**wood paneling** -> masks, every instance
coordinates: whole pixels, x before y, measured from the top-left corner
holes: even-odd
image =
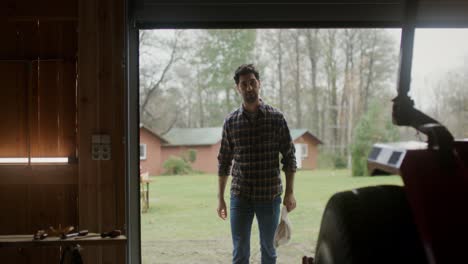
[[[72,225],[77,226],[77,199],[76,174],[76,166],[61,165],[63,166],[0,166],[0,211],[4,213],[0,220],[0,234],[31,234],[38,229],[45,229],[50,226],[65,225]],[[1,263],[58,263],[60,252],[59,247],[48,248],[0,249]],[[68,178],[68,182],[64,181]]]
[[[28,152],[27,137],[27,104],[28,64],[20,62],[0,62],[0,75],[2,95],[0,97],[0,125],[0,157],[27,157]]]
[[[125,155],[123,142],[124,134],[124,69],[122,69],[124,49],[124,1],[100,0],[80,0],[79,5],[79,34],[78,49],[79,53],[78,66],[79,79],[78,86],[79,160],[79,220],[80,226],[100,231],[110,230],[116,228],[124,230],[125,216]],[[125,248],[120,246],[93,248],[84,252],[85,262],[94,263],[125,263]],[[91,138],[93,134],[107,134],[111,137],[112,158],[108,161],[92,161],[91,156]]]
[[[40,153],[36,153],[39,145],[40,135],[39,128],[40,130],[40,113],[38,112],[39,104],[38,98],[39,92],[39,61],[32,61],[30,65],[30,73],[29,87],[28,89],[29,93],[28,102],[29,102],[28,106],[29,116],[28,114],[29,129],[28,133],[29,137],[29,155],[37,155]]]
[[[77,0],[66,1],[50,0],[35,1],[31,0],[11,1],[7,0],[0,3],[0,33],[2,37],[0,44],[0,74],[2,93],[0,99],[0,157],[12,156],[25,157],[31,154],[35,156],[76,156],[76,102],[77,10]],[[39,228],[47,228],[52,225],[78,225],[78,209],[77,164],[31,166],[23,165],[0,165],[0,211],[5,213],[0,218],[0,234],[31,234]],[[1,263],[58,263],[60,249],[54,248],[0,249]]]
[[[2,32],[2,40],[0,44],[0,60],[15,60],[24,59],[31,60],[37,58],[39,47],[37,44],[39,39],[38,30],[38,25],[37,20],[17,21],[6,21],[0,19],[0,32]]]
[[[2,40],[0,43],[0,59],[6,60],[7,59],[17,59],[19,54],[18,55],[18,51],[22,45],[19,41],[21,37],[20,34],[17,23],[13,22],[3,21],[0,24],[0,32],[2,32]],[[32,26],[32,22],[29,24]]]
[[[21,144],[10,145],[11,152],[23,156],[29,145],[32,156],[78,156],[78,164],[55,166],[0,166],[0,211],[11,210],[11,217],[0,219],[0,233],[31,233],[44,225],[73,224],[82,229],[98,232],[118,228],[124,230],[125,220],[125,199],[124,106],[124,70],[123,66],[124,44],[124,0],[70,0],[66,1],[52,0],[8,0],[0,3],[0,16],[8,19],[0,21],[0,33],[7,38],[0,43],[0,60],[18,60],[12,70],[8,71],[2,68],[11,68],[0,63],[1,76],[11,89],[0,100],[0,104],[8,105],[8,119],[2,120],[9,129],[3,134],[12,142],[17,138],[21,138]],[[0,250],[0,255],[10,263],[57,263],[58,251],[53,249]],[[83,252],[85,263],[125,263],[125,246],[89,246]],[[91,159],[91,138],[92,134],[108,134],[111,138],[113,158],[109,161],[95,161]],[[18,98],[22,98],[23,104],[18,104]],[[3,142],[0,136],[0,147]]]
[[[0,76],[5,93],[0,99],[0,110],[3,114],[0,118],[1,123],[0,138],[0,157],[13,156],[28,157],[30,147],[32,156],[76,156],[76,65],[77,41],[76,22],[71,21],[57,22],[33,21],[6,22],[0,27],[8,38],[0,44]]]
[[[76,120],[76,106],[75,102],[76,86],[76,74],[75,63],[71,62],[57,61],[40,61],[33,63],[33,71],[38,73],[33,74],[32,88],[31,111],[30,119],[31,121],[31,157],[75,156]]]
[[[67,225],[72,225],[76,226],[77,222],[76,210],[77,194],[75,185],[60,185],[56,184],[46,185],[33,185],[24,184],[20,185],[0,185],[0,211],[4,212],[8,212],[8,217],[0,217],[0,234],[4,235],[9,234],[31,234],[38,229],[46,229],[50,226]],[[52,248],[42,248],[8,249],[0,248],[0,254],[2,257],[2,263],[58,263],[59,255],[60,252],[58,247]],[[5,261],[4,257],[9,261]]]
[[[25,185],[0,185],[0,200],[2,201],[0,204],[2,212],[8,212],[8,217],[0,217],[0,234],[6,235],[7,234],[26,234],[29,229],[27,215],[28,217],[28,207],[23,206],[27,204],[28,198],[27,191],[29,186]]]
[[[79,183],[78,187],[79,197],[78,212],[79,210],[79,223],[81,227],[98,232],[102,230],[101,221],[99,217],[99,211],[102,210],[100,195],[98,194],[98,190],[100,179],[99,161],[92,161],[91,156],[91,138],[93,133],[100,133],[99,121],[98,86],[97,87],[98,75],[97,61],[98,57],[97,36],[97,16],[96,3],[93,1],[85,1],[81,0],[79,3],[79,26],[78,49],[79,53],[78,70],[79,77],[78,84],[78,107],[79,111],[78,115],[79,165]],[[84,261],[90,263],[99,263],[102,257],[100,248],[94,247],[84,253]],[[108,213],[114,213],[111,207]]]
[[[37,91],[34,93],[36,97],[34,99],[37,103],[36,108],[32,110],[37,114],[31,117],[36,120],[37,127],[32,125],[31,129],[31,133],[35,133],[36,139],[31,146],[31,157],[44,157],[57,156],[58,150],[58,143],[59,139],[58,134],[60,124],[59,119],[58,105],[59,99],[58,79],[59,77],[57,64],[54,62],[44,62],[40,61],[38,64],[38,70]]]
[[[7,213],[7,217],[0,217],[0,235],[15,234],[32,234],[39,229],[48,229],[49,226],[68,225],[77,226],[77,193],[76,186],[72,184],[0,184],[0,197],[2,201],[0,204],[0,210]]]
[[[57,21],[40,21],[38,28],[39,32],[39,56],[42,60],[53,59],[59,58],[67,60],[75,60],[77,53],[77,27],[76,22],[72,21],[61,21],[58,24]]]
[[[3,41],[0,42],[0,58],[3,59],[8,59],[11,57],[15,56],[17,48],[16,42],[17,38],[17,33],[16,29],[12,24],[14,23],[9,23],[5,21],[2,22],[4,23],[0,23],[0,31],[2,34]]]
[[[18,59],[31,60],[37,59],[39,47],[38,44],[39,37],[38,26],[37,21],[34,20],[30,21],[21,21],[15,23],[15,27],[17,35],[16,41],[17,49],[14,59]]]
[[[76,85],[77,74],[76,63],[72,62],[66,62],[59,65],[59,77],[60,75],[58,86],[60,92],[59,111],[59,143],[58,156],[76,157],[76,136],[77,138],[76,129],[77,124]]]
[[[77,11],[76,6],[78,0],[9,0],[5,0],[0,2],[0,17],[11,17],[15,18],[20,17],[20,18],[27,17],[36,17],[52,19],[76,19],[77,15]]]
[[[65,225],[72,225],[76,226],[77,222],[76,210],[77,198],[76,185],[71,185],[67,184],[33,185],[29,184],[11,185],[2,184],[0,187],[0,211],[4,212],[8,212],[8,217],[0,217],[0,234],[4,235],[9,234],[31,234],[38,229],[46,229],[50,226]],[[60,252],[58,247],[52,248],[42,248],[8,249],[0,248],[0,254],[2,257],[2,263],[58,263],[59,255]]]
[[[76,209],[77,199],[77,191],[74,185],[63,185],[50,184],[46,185],[27,185],[27,202],[31,207],[28,217],[28,227],[30,228],[28,233],[32,233],[36,230],[41,229],[46,229],[50,226],[59,226],[57,225],[65,226],[70,225],[77,226],[77,213]]]
[[[59,263],[60,253],[60,247],[54,247],[52,248],[0,248],[0,255],[2,259],[2,263],[13,264],[33,264],[42,263],[46,264],[51,263]]]
[[[77,164],[67,164],[65,165],[37,165],[33,166],[21,165],[0,165],[0,185],[42,185],[52,184],[67,185],[77,185]]]

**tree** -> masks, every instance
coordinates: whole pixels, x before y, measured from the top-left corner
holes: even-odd
[[[308,52],[308,56],[310,64],[310,79],[311,87],[310,91],[311,97],[311,109],[310,113],[311,119],[311,128],[314,133],[319,133],[319,106],[318,108],[319,100],[319,94],[317,81],[318,69],[318,64],[320,59],[320,55],[319,51],[321,47],[319,37],[319,29],[306,29],[306,35]]]
[[[384,109],[382,102],[376,100],[371,103],[369,109],[360,119],[355,129],[353,143],[351,147],[352,157],[352,176],[363,176],[368,175],[367,166],[367,157],[374,143],[381,142],[389,142],[398,140],[399,136],[397,127],[392,124],[390,114],[384,115]]]
[[[428,90],[433,90],[433,95],[430,112],[434,117],[436,119],[444,124],[456,138],[463,138],[468,137],[468,73],[467,75],[468,65],[452,69],[448,72],[441,73],[439,76],[435,76],[438,80],[433,82],[435,87],[428,87]]]
[[[277,74],[278,78],[279,102],[279,107],[280,109],[284,109],[284,95],[283,80],[282,71],[283,65],[283,61],[282,34],[283,30],[278,28],[277,33],[276,49],[277,53]]]
[[[388,86],[389,81],[393,81],[395,83],[397,60],[397,53],[394,47],[395,47],[394,40],[389,36],[385,30],[379,29],[362,29],[358,31],[356,40],[359,48],[359,70],[358,74],[359,78],[359,88],[358,105],[361,106],[359,110],[358,115],[367,111],[369,102],[368,100],[381,92],[384,88]]]
[[[338,116],[338,89],[339,67],[337,52],[338,39],[337,38],[337,30],[331,29],[326,31],[325,42],[326,47],[325,54],[325,67],[327,79],[327,96],[329,120],[328,126],[330,127],[330,133],[331,137],[329,142],[335,152],[339,149],[338,142],[339,137],[338,136],[339,131]]]
[[[141,120],[150,122],[149,126],[157,127],[156,131],[163,132],[172,127],[198,127],[221,126],[225,116],[240,105],[241,99],[236,93],[233,77],[234,70],[242,63],[255,63],[260,70],[262,85],[262,97],[268,103],[280,109],[286,116],[291,128],[303,127],[308,129],[324,142],[324,146],[331,156],[342,158],[351,153],[349,148],[357,122],[367,110],[370,98],[390,101],[389,93],[395,85],[398,46],[385,29],[283,29],[251,30],[235,29],[233,30],[187,30],[180,34],[176,42],[177,31],[156,31],[148,38],[142,33],[141,64],[141,106],[145,105]]]
[[[344,73],[344,79],[340,102],[339,113],[339,125],[341,134],[339,140],[341,146],[345,146],[348,145],[351,139],[350,137],[351,133],[351,127],[353,123],[353,100],[355,87],[354,78],[354,68],[355,46],[355,39],[358,32],[354,29],[345,29],[343,32],[342,49],[344,56],[345,60]],[[345,148],[341,148],[341,155],[350,154]],[[350,162],[350,159],[347,160]]]
[[[295,59],[294,76],[295,76],[294,81],[294,90],[295,106],[296,114],[295,112],[296,120],[296,127],[301,128],[302,126],[302,119],[301,102],[302,104],[301,95],[301,80],[300,76],[301,70],[301,51],[300,47],[301,37],[301,32],[298,28],[293,32],[294,46]]]
[[[168,99],[174,99],[174,91],[169,91],[162,89],[165,83],[169,72],[171,68],[179,58],[179,48],[180,50],[179,40],[181,37],[181,31],[174,31],[173,37],[169,38],[160,38],[151,31],[140,31],[140,48],[141,52],[140,85],[140,118],[142,122],[148,124],[162,134],[166,133],[176,123],[178,115],[178,110],[168,111],[172,114],[165,114],[171,104],[167,105]],[[152,59],[153,53],[153,47],[159,45],[161,49],[169,51],[169,58],[163,63],[157,62]]]
[[[204,37],[200,42],[200,49],[197,55],[200,59],[200,72],[201,82],[211,97],[211,100],[205,104],[206,110],[215,116],[208,125],[220,125],[225,115],[233,110],[234,106],[240,104],[240,100],[237,98],[234,87],[233,72],[239,65],[247,63],[252,60],[253,53],[256,36],[256,30],[248,30],[235,29],[231,30],[208,30],[203,33]],[[219,111],[219,109],[224,109],[224,111]]]

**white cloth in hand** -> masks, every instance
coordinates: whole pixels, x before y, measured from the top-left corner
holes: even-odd
[[[292,230],[291,223],[288,217],[288,212],[286,206],[283,205],[282,209],[281,214],[280,222],[276,230],[274,238],[274,243],[275,247],[279,247],[280,245],[284,245],[288,243],[290,241],[291,237]]]

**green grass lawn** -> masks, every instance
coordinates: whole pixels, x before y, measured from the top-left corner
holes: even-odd
[[[174,176],[164,176],[152,177],[152,181],[150,188],[150,209],[141,215],[141,235],[143,251],[143,260],[148,259],[148,254],[152,254],[151,250],[144,250],[146,244],[152,241],[215,241],[219,240],[230,241],[230,228],[228,220],[224,221],[218,218],[216,213],[217,199],[217,175],[198,174],[200,175]],[[402,185],[400,176],[368,177],[350,177],[349,170],[318,170],[316,171],[301,171],[296,174],[295,183],[295,194],[297,202],[297,208],[289,215],[293,226],[293,233],[292,242],[302,245],[313,250],[317,237],[322,214],[327,201],[333,193],[359,187],[383,184],[391,184]],[[258,233],[255,220],[252,232],[252,245],[258,244]],[[225,194],[225,201],[229,203],[229,184]]]

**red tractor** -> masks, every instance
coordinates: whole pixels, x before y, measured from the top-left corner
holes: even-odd
[[[437,121],[414,108],[412,99],[408,96],[411,68],[413,43],[415,26],[414,19],[418,1],[407,1],[405,26],[402,31],[400,70],[398,95],[393,101],[393,120],[396,125],[413,127],[427,136],[427,143],[404,142],[392,144],[375,144],[368,158],[368,168],[371,175],[397,174],[402,176],[404,186],[382,186],[368,187],[337,193],[330,198],[323,215],[316,250],[315,261],[303,259],[305,263],[326,264],[386,263],[445,264],[468,263],[468,258],[465,252],[468,248],[468,165],[468,140],[455,140],[449,131]]]

